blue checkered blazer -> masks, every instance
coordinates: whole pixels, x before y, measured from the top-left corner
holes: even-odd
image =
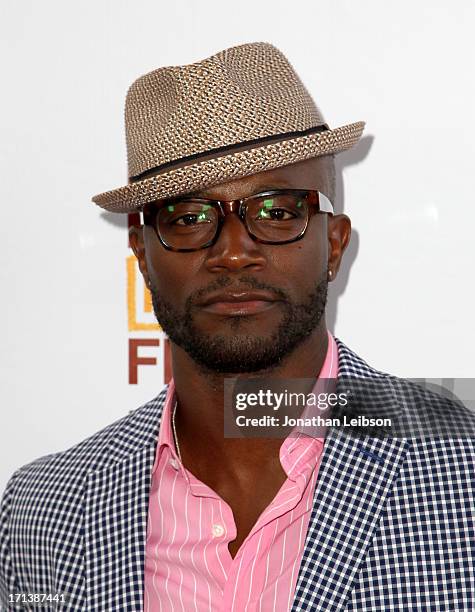
[[[344,611],[475,611],[475,547],[474,506],[475,442],[474,438],[420,439],[357,436],[331,429],[326,440],[292,610]],[[0,582],[2,609],[8,610],[7,593],[65,593],[69,599],[63,610],[101,612],[142,610],[145,548],[149,489],[162,408],[166,394],[166,387],[156,398],[67,451],[42,457],[17,470],[9,481],[2,501],[0,527]],[[386,396],[377,400],[403,411],[446,409],[442,399],[409,382],[374,370],[338,339],[340,377],[374,377],[385,381]],[[22,609],[56,609],[31,605]]]

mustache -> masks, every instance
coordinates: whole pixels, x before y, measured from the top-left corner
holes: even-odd
[[[218,278],[210,284],[191,293],[186,300],[185,307],[187,311],[191,310],[195,305],[209,294],[223,288],[229,288],[237,290],[249,289],[264,290],[274,295],[279,299],[285,302],[290,302],[288,294],[283,290],[263,282],[251,276],[241,276],[237,281],[228,276],[224,276]]]

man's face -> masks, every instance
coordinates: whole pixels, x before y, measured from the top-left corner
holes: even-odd
[[[214,372],[230,373],[255,372],[272,369],[322,325],[327,293],[327,272],[329,267],[336,273],[344,249],[349,240],[350,224],[346,215],[332,216],[322,213],[312,215],[303,239],[288,244],[268,245],[253,241],[236,214],[227,215],[216,243],[210,247],[199,251],[182,253],[165,250],[151,227],[131,229],[131,243],[151,292],[156,317],[171,341],[186,351],[195,362]],[[316,189],[331,197],[331,159],[316,158],[277,169],[264,172],[196,192],[195,196],[223,200],[239,199],[265,190],[283,188]],[[246,301],[230,303],[229,299]]]

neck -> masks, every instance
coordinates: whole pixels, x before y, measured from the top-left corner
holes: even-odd
[[[178,405],[176,415],[176,427],[181,452],[184,462],[199,462],[203,468],[218,460],[223,469],[242,471],[248,461],[250,469],[258,463],[262,468],[262,462],[275,461],[282,443],[282,438],[225,438],[223,433],[224,423],[224,382],[226,378],[256,378],[265,376],[275,378],[304,378],[315,379],[323,366],[328,346],[328,338],[325,324],[323,320],[309,338],[284,359],[274,368],[256,373],[223,374],[209,371],[198,365],[179,347],[172,343],[171,350],[173,374]]]

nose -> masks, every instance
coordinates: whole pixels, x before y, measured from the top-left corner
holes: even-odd
[[[206,266],[210,272],[239,272],[245,269],[248,271],[257,271],[265,267],[266,259],[262,252],[261,245],[250,237],[243,222],[240,219],[237,214],[232,213],[226,215],[217,240],[208,250],[208,255],[206,261]]]

